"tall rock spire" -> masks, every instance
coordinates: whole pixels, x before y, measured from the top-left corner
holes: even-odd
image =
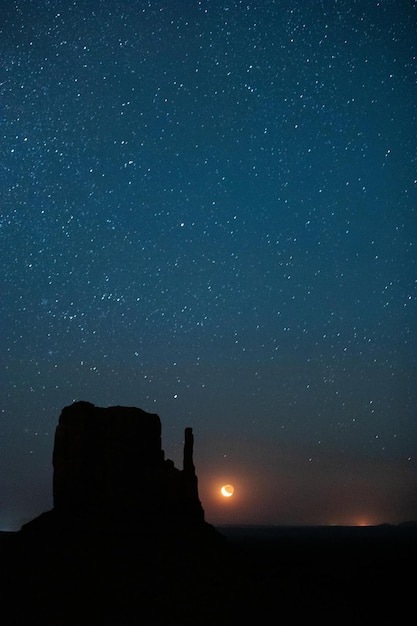
[[[193,453],[194,439],[192,429],[191,427],[187,427],[185,430],[184,448],[183,461],[183,472],[190,474],[195,474],[195,467],[193,461]]]

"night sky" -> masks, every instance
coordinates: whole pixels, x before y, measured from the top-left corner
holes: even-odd
[[[87,400],[99,406],[133,405],[161,415],[164,451],[181,469],[184,427],[194,427],[195,461],[206,519],[212,523],[325,524],[395,523],[417,518],[417,353],[416,268],[417,4],[409,0],[117,0],[2,0],[0,22],[0,113],[1,117],[0,220],[0,529],[14,529],[52,506],[52,455],[54,432],[61,409],[75,400]],[[218,492],[223,483],[234,484],[235,495],[225,500]]]

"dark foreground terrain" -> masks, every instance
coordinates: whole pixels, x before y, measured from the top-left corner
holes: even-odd
[[[220,528],[219,541],[197,542],[189,535],[173,539],[155,530],[138,536],[131,533],[115,532],[113,536],[96,534],[73,536],[63,546],[62,537],[28,535],[24,533],[0,533],[1,598],[0,621],[2,625],[82,626],[179,625],[226,625],[253,624],[302,625],[310,623],[338,625],[350,624],[372,626],[379,624],[406,624],[415,612],[415,601],[417,550],[417,525],[371,527],[266,528],[236,527]]]

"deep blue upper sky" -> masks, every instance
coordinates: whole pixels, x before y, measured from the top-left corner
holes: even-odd
[[[416,107],[416,4],[406,0],[324,0],[319,2],[256,0],[121,0],[3,0],[0,21],[1,208],[0,239],[1,320],[0,528],[14,527],[51,506],[51,460],[54,430],[62,407],[79,398],[101,405],[130,404],[161,415],[165,453],[180,466],[183,427],[193,425],[196,441],[195,460],[200,480],[200,492],[209,522],[324,523],[396,522],[417,517],[416,322]],[[222,481],[236,484],[235,496],[223,504],[217,494]]]

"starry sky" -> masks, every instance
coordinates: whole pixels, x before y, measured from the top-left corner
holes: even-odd
[[[2,0],[0,23],[0,114],[1,118],[0,219],[0,529],[13,529],[52,506],[52,455],[54,432],[61,409],[75,400],[87,400],[101,406],[124,404],[160,414],[166,455],[181,468],[184,427],[194,427],[195,461],[206,519],[214,523],[307,524],[395,523],[417,518],[416,321],[416,138],[417,134],[416,45],[417,4],[408,0]],[[226,482],[235,485],[234,497],[222,500],[218,488]]]

